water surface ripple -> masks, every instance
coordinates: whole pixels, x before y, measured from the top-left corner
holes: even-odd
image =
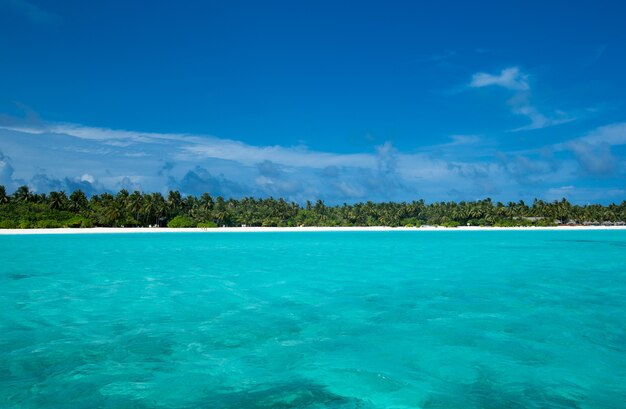
[[[78,235],[0,236],[0,408],[589,408],[626,408],[626,231],[534,231],[460,232],[350,232],[310,233]]]

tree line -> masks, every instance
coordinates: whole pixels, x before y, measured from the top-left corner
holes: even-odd
[[[0,185],[0,228],[113,227],[146,227],[150,226],[173,227],[263,226],[268,227],[313,226],[407,226],[440,225],[450,227],[462,225],[489,226],[548,226],[562,223],[589,224],[623,224],[626,220],[626,201],[605,206],[597,204],[575,205],[564,199],[551,202],[535,199],[531,205],[523,201],[503,203],[487,199],[475,201],[445,202],[426,203],[422,200],[407,202],[368,202],[330,206],[319,200],[302,205],[282,199],[245,197],[241,199],[226,199],[220,196],[214,197],[207,193],[198,196],[183,196],[179,191],[170,191],[165,197],[160,193],[146,193],[121,190],[117,194],[105,193],[88,197],[79,189],[68,195],[64,192],[34,193],[26,186],[21,186],[11,194],[7,193],[5,187]]]

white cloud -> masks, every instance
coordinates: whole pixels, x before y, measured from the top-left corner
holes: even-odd
[[[620,202],[626,193],[625,189],[618,187],[585,187],[570,185],[548,188],[545,196],[546,200],[550,201],[565,198],[572,202],[582,204],[595,203],[599,201],[605,201],[609,199],[616,202]]]
[[[620,122],[599,127],[593,130],[581,137],[576,138],[560,143],[553,145],[552,148],[557,151],[567,150],[574,144],[583,144],[595,146],[597,145],[614,146],[626,145],[626,122]]]
[[[582,141],[593,144],[600,143],[605,143],[611,146],[626,145],[626,122],[622,122],[600,127],[580,139]]]
[[[213,138],[195,138],[187,142],[192,142],[183,147],[176,158],[187,160],[191,159],[214,158],[236,161],[250,166],[266,160],[270,160],[281,165],[316,168],[324,168],[328,166],[341,166],[375,168],[376,160],[372,154],[340,154],[308,150],[303,148],[294,148],[278,146],[255,146],[236,141]]]
[[[14,169],[9,160],[9,158],[5,157],[3,153],[0,150],[0,185],[4,185],[6,187],[10,189],[14,188],[16,184],[13,176],[14,174]]]
[[[95,182],[95,178],[91,175],[86,173],[87,174],[83,174],[80,178],[80,181],[91,183],[93,184]]]
[[[474,135],[450,135],[451,142],[443,145],[446,146],[457,146],[472,145],[481,142],[481,137]]]
[[[271,160],[276,163],[288,166],[303,166],[315,168],[323,168],[329,166],[347,166],[375,168],[377,164],[376,158],[370,154],[339,154],[315,151],[300,147],[264,146],[256,146],[233,140],[213,137],[182,134],[171,134],[139,132],[90,127],[71,124],[53,124],[36,128],[30,127],[1,127],[3,128],[27,133],[40,135],[52,133],[72,136],[78,138],[91,141],[97,141],[104,145],[123,148],[127,148],[133,145],[162,145],[171,144],[176,145],[175,158],[183,161],[207,159],[219,159],[236,161],[246,165],[254,165],[265,160]]]
[[[479,88],[491,86],[499,86],[516,92],[514,96],[506,102],[511,108],[511,112],[516,115],[523,116],[529,119],[531,123],[511,130],[514,132],[541,129],[573,121],[575,118],[569,116],[561,111],[556,111],[554,116],[550,117],[540,112],[530,101],[530,92],[529,75],[521,71],[519,67],[514,66],[503,69],[499,74],[491,74],[480,72],[473,75],[469,85],[472,88]]]
[[[597,128],[582,137],[575,138],[550,146],[555,151],[569,151],[574,155],[579,165],[582,172],[595,175],[610,176],[620,171],[620,162],[624,161],[614,155],[611,148],[614,146],[626,145],[626,122],[607,125]]]
[[[565,113],[559,112],[557,117],[553,117],[551,118],[546,116],[540,112],[524,98],[522,101],[512,102],[512,112],[515,114],[524,116],[531,120],[530,124],[511,130],[514,132],[539,129],[566,123],[575,120],[575,118],[567,116]]]
[[[203,177],[189,178],[187,173],[199,166],[209,170],[212,175],[223,175],[232,182],[228,186],[241,185],[241,192],[246,190],[251,194],[263,193],[294,198],[300,201],[320,197],[332,200],[352,200],[356,197],[371,199],[402,199],[411,191],[440,189],[447,184],[468,184],[466,180],[460,180],[458,174],[450,170],[446,161],[433,159],[425,154],[410,154],[399,152],[389,141],[377,147],[374,152],[344,154],[311,150],[304,147],[256,146],[233,140],[197,135],[148,133],[88,127],[70,124],[51,124],[37,128],[13,127],[0,136],[21,145],[21,155],[30,150],[29,157],[39,157],[53,145],[60,157],[47,156],[42,166],[55,169],[55,173],[88,183],[91,179],[100,182],[105,189],[118,190],[122,179],[133,174],[133,184],[140,178],[142,189],[160,191],[173,180],[180,185],[213,187],[227,183],[212,183],[215,178]],[[259,174],[259,164],[269,161],[281,169],[282,174],[271,178],[264,174]],[[463,144],[474,141],[473,137],[455,136],[450,143]],[[128,158],[128,150],[143,152],[143,156]],[[292,193],[298,184],[305,187],[303,194]],[[163,172],[163,162],[174,164],[168,172]],[[335,169],[335,174],[329,182],[328,169]],[[31,172],[21,170],[27,178]]]
[[[616,124],[600,128],[577,140],[576,147],[593,145],[594,149],[577,151],[571,141],[548,149],[571,152],[571,157],[563,159],[542,159],[536,150],[517,157],[520,153],[496,155],[495,148],[474,135],[453,135],[447,143],[426,147],[412,153],[400,151],[389,141],[370,152],[356,153],[340,153],[311,150],[304,147],[256,146],[239,141],[198,135],[149,133],[97,128],[68,124],[50,124],[36,129],[0,130],[3,149],[19,166],[15,171],[16,177],[40,185],[42,190],[59,185],[68,191],[76,187],[93,192],[123,188],[163,192],[169,188],[176,188],[186,193],[208,192],[233,197],[247,195],[283,197],[300,202],[321,198],[333,204],[358,200],[410,200],[421,198],[428,200],[471,200],[489,196],[496,200],[543,198],[549,187],[570,185],[586,174],[580,171],[584,165],[587,169],[586,175],[605,177],[611,169],[602,166],[607,151],[594,148],[598,143],[609,144],[626,143],[624,132],[626,124]],[[4,170],[0,165],[0,176],[14,175],[4,160]],[[53,169],[57,177],[42,175],[42,168]],[[129,151],[143,154],[129,157]]]
[[[610,148],[610,145],[605,142],[589,143],[582,140],[577,140],[569,143],[568,148],[573,152],[583,169],[587,172],[598,175],[611,175],[616,169],[617,160],[613,155]]]
[[[529,90],[528,75],[521,72],[520,67],[509,67],[504,69],[498,74],[495,75],[482,72],[477,73],[473,75],[469,86],[475,88],[490,86],[494,85],[513,90]]]

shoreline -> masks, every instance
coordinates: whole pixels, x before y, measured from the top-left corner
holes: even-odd
[[[232,227],[210,228],[168,228],[164,227],[158,228],[135,227],[119,228],[104,227],[86,228],[63,228],[41,229],[0,229],[0,235],[30,235],[53,234],[120,234],[155,233],[256,233],[279,232],[387,232],[408,231],[413,232],[436,231],[562,231],[583,231],[626,230],[626,226],[563,226],[541,227],[496,227],[462,226],[452,228],[431,226],[423,227],[389,227],[379,226],[367,227],[362,227]]]

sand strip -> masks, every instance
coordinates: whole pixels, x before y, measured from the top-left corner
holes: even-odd
[[[485,227],[463,226],[455,228],[450,228],[430,226],[418,227],[389,227],[377,226],[375,227],[234,227],[212,228],[107,228],[103,227],[91,228],[66,228],[44,229],[0,229],[0,235],[22,235],[45,234],[94,234],[170,233],[249,233],[286,232],[389,232],[408,231],[412,232],[439,231],[451,232],[458,231],[544,231],[551,230],[556,231],[593,230],[626,230],[626,226],[570,226],[548,227]]]

